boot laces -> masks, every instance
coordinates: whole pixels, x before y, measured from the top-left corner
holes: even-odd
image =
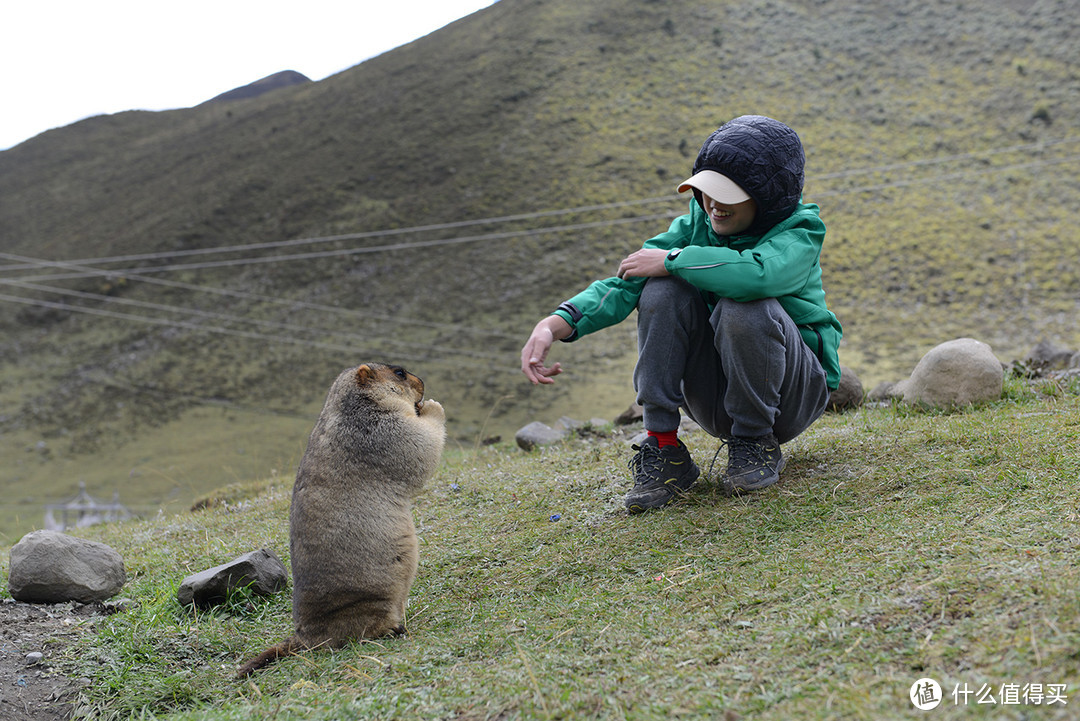
[[[778,446],[769,438],[759,440],[745,439],[734,437],[728,441],[730,450],[729,467],[736,471],[744,469],[765,466],[772,467],[775,463],[775,452]]]
[[[775,461],[773,454],[777,449],[777,445],[767,438],[762,441],[733,437],[722,437],[709,467],[709,476],[711,477],[717,458],[726,445],[729,449],[728,468],[736,471],[751,467],[757,467],[761,465],[772,465]]]
[[[659,449],[650,445],[635,445],[631,448],[638,452],[628,461],[628,466],[636,485],[640,485],[644,482],[663,474],[664,461]]]

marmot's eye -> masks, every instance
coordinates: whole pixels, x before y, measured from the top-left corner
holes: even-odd
[[[407,377],[407,375],[403,368],[394,368],[394,374],[401,379],[405,380]]]

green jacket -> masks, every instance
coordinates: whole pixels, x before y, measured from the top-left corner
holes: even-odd
[[[842,333],[841,323],[826,305],[819,258],[826,230],[817,205],[800,203],[790,216],[769,228],[763,235],[720,237],[712,229],[706,214],[695,200],[690,200],[690,213],[674,219],[668,230],[645,242],[644,248],[684,249],[665,261],[665,267],[673,275],[706,292],[711,308],[717,298],[723,297],[742,302],[775,297],[799,328],[804,341],[821,361],[830,389],[838,387],[840,376],[838,348]],[[633,311],[647,277],[622,278],[613,277],[596,281],[554,311],[575,329],[569,341],[623,321]]]

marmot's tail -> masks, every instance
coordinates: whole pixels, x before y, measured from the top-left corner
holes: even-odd
[[[303,645],[296,641],[294,636],[282,642],[271,647],[249,661],[241,667],[237,673],[237,678],[244,678],[253,672],[270,664],[282,657],[292,655],[303,649]]]

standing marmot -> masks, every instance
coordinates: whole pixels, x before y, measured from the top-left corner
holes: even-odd
[[[242,677],[282,656],[321,645],[340,647],[352,639],[403,632],[404,607],[418,567],[418,545],[412,513],[412,500],[439,464],[445,438],[444,408],[434,400],[423,401],[423,380],[397,366],[370,363],[342,372],[333,384],[299,465],[290,510],[290,549],[293,580],[294,636],[250,660],[237,674]]]

